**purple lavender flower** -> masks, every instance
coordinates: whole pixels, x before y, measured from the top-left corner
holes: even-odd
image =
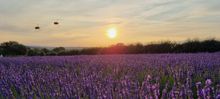
[[[201,99],[207,98],[216,99],[220,98],[220,89],[218,76],[214,76],[219,74],[220,68],[220,54],[208,53],[210,54],[200,54],[165,54],[143,55],[105,55],[83,56],[36,57],[23,57],[9,58],[5,57],[0,59],[0,98],[47,98],[76,99],[118,99],[122,98],[129,99],[168,99],[172,98],[183,99],[189,98],[190,99],[197,97]],[[211,79],[204,80],[208,75]],[[194,90],[195,86],[197,90]]]

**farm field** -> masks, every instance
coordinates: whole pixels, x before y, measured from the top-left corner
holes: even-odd
[[[12,57],[0,58],[0,99],[20,99],[25,98],[32,99],[53,99],[57,98],[62,99],[172,99],[191,99],[195,98],[206,99],[220,99],[220,53],[201,53],[197,54],[150,54],[128,55],[94,55],[86,56],[88,55],[74,56],[60,56],[28,57]]]

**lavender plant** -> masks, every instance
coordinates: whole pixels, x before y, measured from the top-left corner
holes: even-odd
[[[27,57],[5,58],[0,58],[0,98],[3,99],[7,98],[10,99],[21,99],[25,98],[32,99],[52,99],[56,98],[61,99],[172,99],[214,99],[220,99],[220,54],[214,53],[209,54],[207,53],[199,54],[165,54],[143,55],[105,55],[83,56],[65,56],[49,57],[51,56],[43,57]]]

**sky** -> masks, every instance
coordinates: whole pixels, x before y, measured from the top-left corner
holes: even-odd
[[[53,46],[76,47],[83,47],[108,46],[117,43],[121,43],[130,44],[139,42],[145,44],[145,43],[170,40],[180,42],[189,39],[204,39],[213,38],[220,39],[220,0],[0,0],[0,42],[11,41],[17,41],[22,44],[34,46]],[[110,28],[114,28],[118,31],[117,38],[111,39],[106,36],[106,31]],[[53,25],[54,21],[59,21],[60,25]],[[41,30],[35,30],[34,26],[40,26]]]

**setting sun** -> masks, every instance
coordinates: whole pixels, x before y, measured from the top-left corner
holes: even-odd
[[[117,36],[117,29],[113,28],[111,28],[107,30],[107,35],[108,37],[113,39],[114,38]]]

